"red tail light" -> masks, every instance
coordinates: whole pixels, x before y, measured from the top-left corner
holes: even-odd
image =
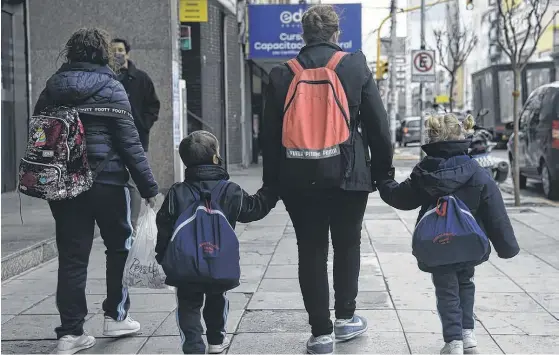
[[[559,120],[556,120],[552,121],[552,148],[557,149],[559,149]]]

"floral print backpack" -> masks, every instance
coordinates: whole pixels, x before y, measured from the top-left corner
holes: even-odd
[[[29,138],[25,156],[20,160],[19,177],[19,191],[26,195],[43,199],[49,201],[71,199],[90,189],[93,183],[94,177],[102,168],[92,172],[88,163],[84,128],[76,108],[64,106],[49,107],[38,115],[32,116],[29,125]]]

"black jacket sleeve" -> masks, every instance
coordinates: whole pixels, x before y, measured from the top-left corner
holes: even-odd
[[[393,178],[392,160],[393,156],[393,152],[387,115],[386,111],[377,87],[373,79],[372,72],[367,68],[367,79],[362,89],[360,111],[359,116],[360,122],[362,122],[366,131],[367,142],[371,152],[371,173],[373,182],[389,179]]]
[[[152,128],[153,124],[157,121],[160,109],[160,102],[155,90],[153,83],[150,77],[146,73],[145,82],[145,92],[143,109],[143,114],[144,120],[148,130]]]
[[[175,215],[176,211],[175,206],[176,203],[174,189],[170,188],[161,207],[157,214],[156,222],[158,230],[157,239],[155,250],[156,254],[156,259],[160,264],[164,255],[173,233],[175,223],[178,217]]]
[[[237,220],[243,223],[247,223],[259,220],[263,218],[276,206],[278,199],[277,195],[270,189],[266,187],[262,187],[255,195],[249,195],[246,191],[242,190],[242,196],[240,212]]]
[[[123,160],[137,186],[140,193],[143,198],[155,197],[158,193],[158,186],[153,175],[152,171],[141,143],[137,129],[132,118],[127,118],[119,116],[114,118],[115,126],[115,138],[113,142],[116,146],[117,151]]]
[[[283,111],[282,106],[277,101],[276,90],[272,81],[269,82],[265,95],[265,106],[262,120],[263,124],[261,135],[263,162],[263,181],[265,185],[273,189],[277,188],[279,184],[279,177],[282,149],[282,131]],[[271,71],[279,70],[277,67]]]
[[[488,179],[482,191],[479,213],[483,222],[487,235],[494,247],[499,257],[507,259],[516,256],[520,250],[514,232],[513,228],[507,213],[501,193],[495,182],[491,179]]]
[[[421,206],[421,198],[420,194],[413,186],[413,182],[410,177],[403,182],[399,183],[393,180],[387,180],[381,181],[378,185],[379,192],[381,197],[384,202],[393,207],[402,210],[412,210]]]

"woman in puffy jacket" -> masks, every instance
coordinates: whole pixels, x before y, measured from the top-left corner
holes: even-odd
[[[93,241],[95,222],[99,227],[106,249],[107,281],[107,296],[103,303],[104,317],[104,336],[121,336],[139,332],[140,324],[127,316],[130,303],[127,289],[122,286],[123,270],[131,243],[133,230],[130,221],[130,195],[127,185],[130,173],[143,198],[153,206],[158,188],[135,127],[127,94],[110,67],[113,57],[111,50],[111,39],[106,31],[95,28],[77,30],[67,42],[64,51],[66,61],[48,81],[35,106],[34,114],[38,114],[49,106],[65,105],[80,108],[80,117],[86,133],[87,155],[91,169],[97,172],[93,187],[73,199],[50,202],[50,206],[56,225],[56,239],[59,256],[59,264],[56,302],[62,323],[56,330],[58,340],[58,352],[68,354],[92,347],[96,339],[84,333],[83,324],[88,312],[85,293],[88,263]]]

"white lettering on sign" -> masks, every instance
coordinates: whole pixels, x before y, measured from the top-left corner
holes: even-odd
[[[302,8],[295,12],[285,11],[283,11],[280,15],[280,21],[284,24],[290,24],[294,22],[296,23],[300,23],[301,22],[303,13],[303,9]]]

